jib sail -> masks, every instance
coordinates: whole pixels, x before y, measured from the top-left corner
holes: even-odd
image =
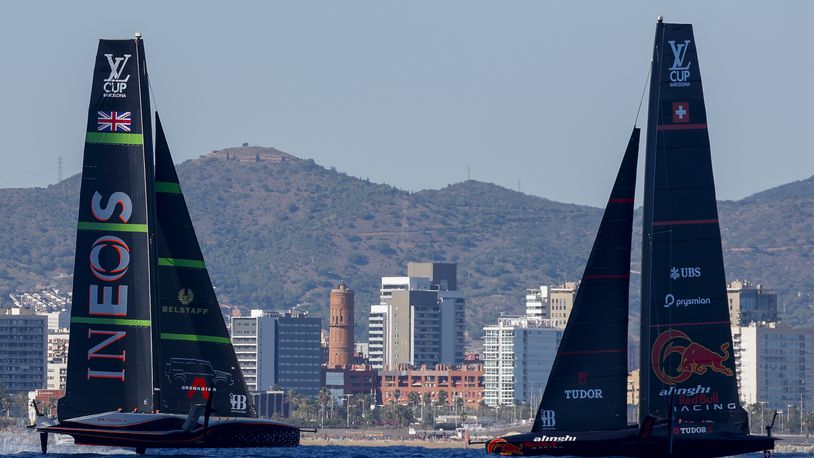
[[[66,395],[59,402],[59,418],[64,419],[122,408],[148,410],[152,408],[151,297],[150,196],[145,183],[151,179],[152,160],[150,111],[143,42],[139,40],[100,40],[96,57],[85,140],[74,272]]]
[[[159,298],[157,307],[160,347],[160,359],[156,367],[160,388],[161,410],[170,413],[187,413],[193,404],[204,404],[211,396],[214,412],[221,416],[256,416],[252,401],[249,395],[217,301],[189,214],[158,114],[156,114],[156,193],[158,272]]]
[[[630,254],[636,175],[640,130],[634,127],[607,205],[551,371],[532,431],[560,430],[573,431],[603,431],[624,429],[626,424],[627,348]]]
[[[698,57],[692,27],[688,24],[668,24],[660,22],[657,26],[650,89],[643,216],[641,396],[640,414],[667,417],[671,405],[677,421],[713,422],[719,425],[717,431],[747,432],[746,415],[739,402],[734,355],[725,285],[725,278],[706,115]]]

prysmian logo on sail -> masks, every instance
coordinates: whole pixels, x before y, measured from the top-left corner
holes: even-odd
[[[692,305],[708,305],[712,302],[710,299],[705,297],[687,298],[685,299],[681,298],[677,298],[672,294],[667,293],[665,297],[664,306],[665,308],[682,306],[685,307]]]
[[[691,40],[685,40],[681,43],[677,44],[675,40],[670,40],[669,43],[672,51],[674,60],[669,70],[670,87],[687,87],[691,86],[690,80],[690,67],[692,62],[687,62],[685,63],[687,51]]]

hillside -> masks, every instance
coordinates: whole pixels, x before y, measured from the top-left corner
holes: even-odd
[[[477,339],[482,325],[502,313],[521,313],[524,288],[579,278],[593,238],[602,209],[560,203],[519,193],[488,183],[469,181],[439,189],[412,193],[349,176],[270,148],[246,147],[214,152],[178,165],[179,176],[221,301],[252,307],[280,309],[300,304],[300,308],[326,316],[329,289],[343,279],[357,291],[357,322],[363,324],[370,304],[377,302],[379,276],[405,274],[407,261],[446,261],[459,263],[459,287],[468,297],[468,336]],[[780,291],[786,315],[797,323],[814,324],[814,314],[809,313],[814,282],[806,273],[814,243],[814,188],[810,179],[760,193],[740,201],[720,203],[728,278],[750,278]],[[0,189],[0,218],[7,223],[0,235],[0,292],[5,300],[9,291],[32,288],[36,283],[53,282],[70,288],[79,180],[76,176],[48,188]],[[634,270],[638,270],[639,235],[635,235]],[[637,297],[638,283],[635,279],[632,291]],[[361,338],[366,326],[357,326]]]

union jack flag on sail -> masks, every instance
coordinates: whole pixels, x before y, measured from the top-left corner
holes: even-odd
[[[98,124],[97,129],[98,131],[119,132],[130,132],[131,118],[131,112],[108,112],[98,111]]]

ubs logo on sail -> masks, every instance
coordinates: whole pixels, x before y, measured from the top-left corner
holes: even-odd
[[[108,78],[104,79],[103,90],[104,92],[103,97],[127,98],[125,93],[130,76],[129,74],[123,77],[122,76],[127,63],[132,55],[126,54],[121,57],[118,56],[114,57],[113,54],[105,54],[110,68],[110,73]]]
[[[683,278],[700,278],[702,275],[700,267],[672,267],[670,270],[670,278],[673,280],[677,280]]]
[[[690,80],[690,67],[692,62],[686,60],[687,53],[691,40],[685,40],[681,43],[677,44],[675,40],[670,40],[669,42],[673,55],[673,61],[672,65],[669,69],[669,73],[670,87],[687,87],[691,86]]]

